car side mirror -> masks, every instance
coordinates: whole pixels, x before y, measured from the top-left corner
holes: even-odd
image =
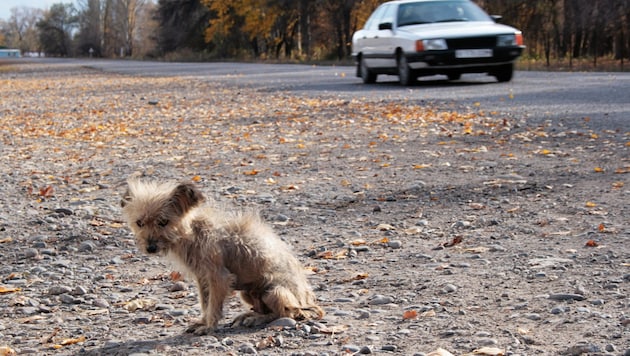
[[[380,23],[378,27],[380,31],[381,30],[392,30],[393,28],[393,24],[390,22],[386,22],[384,23]]]
[[[495,23],[500,23],[502,19],[502,16],[500,15],[491,15],[490,17],[492,18]]]

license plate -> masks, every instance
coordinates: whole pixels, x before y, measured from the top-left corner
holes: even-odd
[[[492,57],[493,53],[492,49],[468,49],[464,50],[456,50],[455,54],[456,58],[485,58]]]

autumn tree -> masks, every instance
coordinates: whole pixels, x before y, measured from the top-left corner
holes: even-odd
[[[205,41],[214,44],[220,57],[242,55],[241,50],[250,50],[254,57],[271,53],[277,55],[286,39],[286,32],[292,30],[287,27],[296,25],[292,20],[287,18],[291,16],[289,9],[281,9],[281,1],[231,0],[224,1],[210,0],[202,0],[203,4],[208,7],[213,15],[205,32]],[[281,18],[284,18],[285,27],[279,26]],[[288,2],[287,7],[292,5]]]
[[[83,0],[79,2],[79,32],[77,36],[78,50],[80,55],[88,56],[86,55],[102,56],[103,52],[103,33],[101,0]]]
[[[60,56],[67,56],[72,55],[72,46],[71,37],[72,31],[76,26],[78,22],[77,11],[71,3],[65,4],[60,3],[52,5],[50,9],[45,13],[43,18],[36,23],[39,33],[39,39],[42,49],[47,55]]]
[[[210,10],[198,0],[158,0],[156,19],[159,24],[158,36],[157,37],[158,48],[162,54],[184,49],[195,51],[204,51],[209,48],[204,39],[204,33],[210,19]]]
[[[8,47],[19,49],[24,53],[38,51],[39,47],[39,42],[36,24],[43,17],[43,11],[39,9],[28,7],[17,7],[10,9],[11,13],[10,17],[6,23],[4,31],[6,38],[5,40]]]

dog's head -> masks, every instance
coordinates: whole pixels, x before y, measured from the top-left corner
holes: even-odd
[[[137,245],[140,250],[149,254],[167,254],[171,248],[182,237],[184,232],[182,222],[190,211],[205,200],[201,192],[191,183],[186,182],[180,183],[167,182],[161,183],[133,178],[128,181],[128,187],[121,201],[123,215],[135,236]]]

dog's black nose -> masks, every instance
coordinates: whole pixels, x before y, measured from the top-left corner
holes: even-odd
[[[146,249],[147,251],[147,253],[157,253],[158,249],[157,244],[154,242],[149,242]]]

